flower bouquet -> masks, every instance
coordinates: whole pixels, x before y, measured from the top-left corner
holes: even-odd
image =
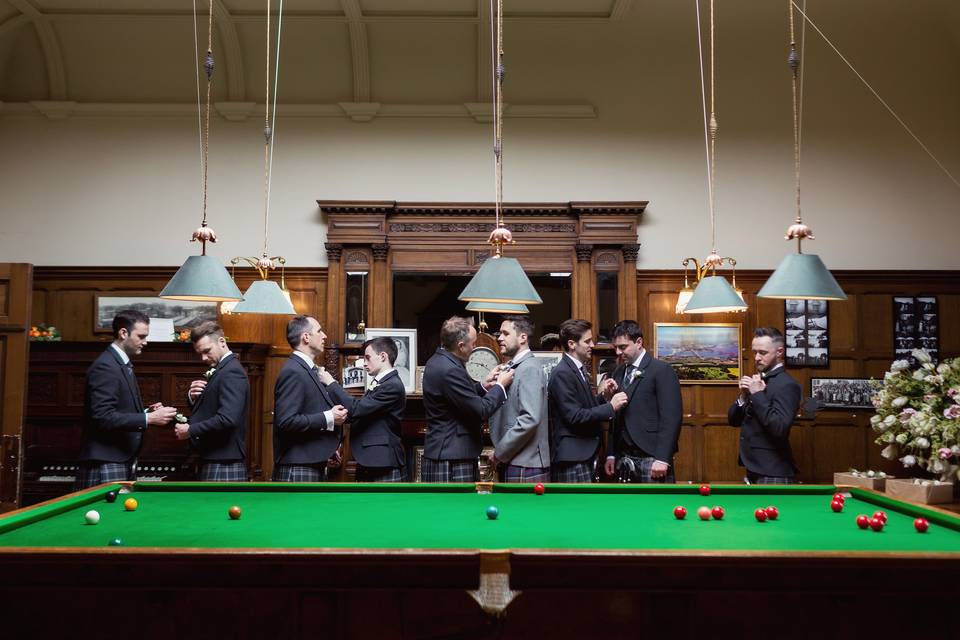
[[[55,327],[42,323],[36,326],[32,326],[29,332],[29,337],[30,341],[61,341],[61,335],[59,330]]]
[[[937,476],[944,482],[960,477],[960,369],[960,357],[935,365],[927,351],[918,349],[911,352],[920,366],[912,371],[908,360],[896,360],[886,374],[873,401],[877,413],[871,417],[871,426],[878,434],[876,442],[885,446],[881,455],[890,460],[899,459],[905,468],[923,469]]]

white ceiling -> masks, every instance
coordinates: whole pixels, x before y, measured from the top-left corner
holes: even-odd
[[[490,55],[489,0],[284,0],[279,102],[286,104],[379,103],[389,104],[462,104],[489,101]],[[82,103],[188,103],[196,99],[193,0],[0,0],[0,102],[63,101]],[[214,0],[214,48],[216,60],[214,100],[240,103],[264,101],[266,0]],[[512,43],[522,41],[519,32],[530,25],[614,23],[629,14],[633,0],[507,0],[505,14]],[[197,0],[200,49],[206,49],[207,1]],[[270,0],[275,26],[279,0]]]

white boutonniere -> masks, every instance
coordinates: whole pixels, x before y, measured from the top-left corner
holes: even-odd
[[[628,385],[633,383],[636,380],[642,377],[643,371],[639,369],[635,369],[631,374],[627,383]]]
[[[188,418],[181,413],[177,413],[175,417],[176,422],[180,424],[185,424],[188,422]]]
[[[217,371],[216,367],[212,367],[207,371],[203,374],[206,380],[210,380],[216,372]]]

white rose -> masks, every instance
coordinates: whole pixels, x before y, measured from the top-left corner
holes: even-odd
[[[922,437],[915,441],[916,446],[922,449],[927,449],[930,445],[929,439]]]
[[[908,398],[904,397],[905,396],[901,396],[894,399],[891,403],[892,406],[897,408],[905,406],[908,402]]]
[[[912,356],[922,363],[927,363],[931,362],[932,358],[926,350],[922,349],[914,349],[911,353]]]
[[[878,415],[874,414],[876,415],[871,416],[870,421],[871,424],[875,426],[882,421],[882,418]]]
[[[911,467],[916,465],[917,461],[916,457],[912,455],[907,455],[900,459],[904,467]]]
[[[927,362],[923,364],[923,368],[929,371],[934,371],[935,367],[933,363],[931,362]]]
[[[909,434],[907,433],[899,433],[895,438],[896,442],[902,445],[902,444],[906,444],[906,443],[909,439]]]
[[[913,372],[912,378],[916,380],[921,381],[926,377],[926,373],[924,369],[920,368]]]
[[[942,473],[946,470],[946,466],[941,460],[937,459],[932,463],[931,471],[935,473]]]
[[[898,447],[894,444],[890,444],[882,450],[881,455],[883,457],[886,459],[893,460],[897,455],[898,451]]]
[[[909,368],[909,361],[903,359],[894,361],[891,366],[891,372],[895,373]]]
[[[891,426],[896,423],[897,419],[895,415],[894,414],[890,414],[883,419],[883,423],[888,426]]]
[[[944,375],[950,371],[950,365],[946,363],[942,363],[936,368],[936,372],[941,375]]]

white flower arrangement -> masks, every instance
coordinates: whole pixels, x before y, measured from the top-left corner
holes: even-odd
[[[916,467],[937,475],[944,481],[960,478],[960,365],[960,357],[935,365],[925,350],[915,350],[911,353],[920,365],[916,370],[911,371],[907,360],[896,360],[884,377],[873,400],[877,413],[870,418],[871,426],[878,435],[875,442],[885,446],[880,455],[887,459],[899,459],[905,468]]]
[[[636,380],[642,377],[643,370],[639,369],[635,369],[631,374],[629,379],[627,383],[627,386],[631,384]]]
[[[213,376],[216,373],[217,369],[216,367],[212,367],[203,374],[206,380],[210,380]]]

